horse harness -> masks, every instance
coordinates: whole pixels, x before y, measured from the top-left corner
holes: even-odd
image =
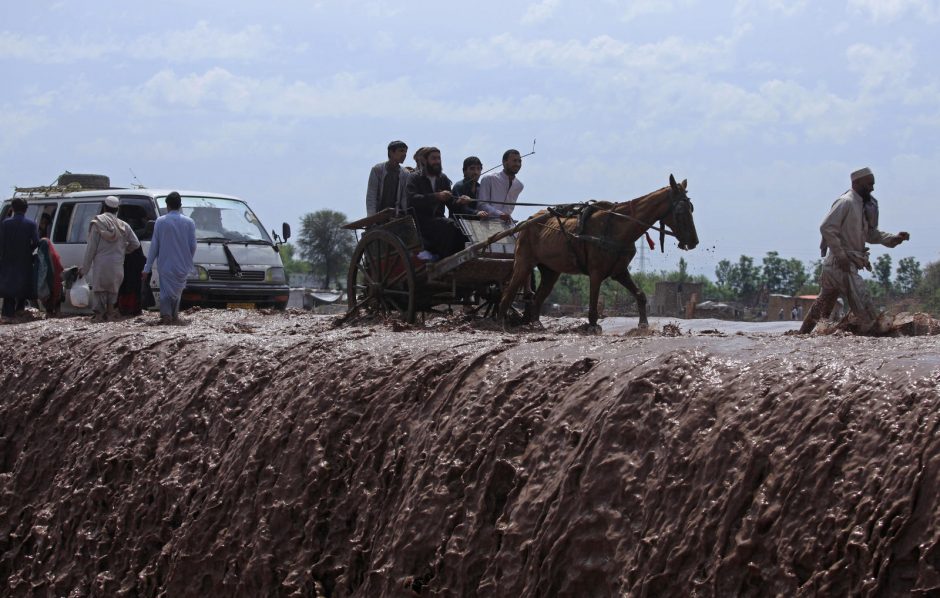
[[[564,204],[547,208],[549,213],[556,218],[560,231],[564,234],[571,252],[575,257],[576,263],[580,271],[584,274],[588,273],[587,267],[581,254],[574,246],[574,241],[580,241],[612,254],[618,257],[628,257],[629,262],[636,253],[635,245],[611,239],[608,235],[613,215],[631,220],[645,227],[644,232],[651,249],[655,247],[646,229],[652,229],[660,232],[660,247],[664,251],[665,235],[677,236],[672,231],[668,231],[661,222],[659,227],[648,224],[629,214],[623,214],[597,206],[594,199],[587,202],[575,204]],[[606,213],[602,236],[589,235],[584,232],[588,222],[594,213]],[[563,225],[562,219],[575,218],[579,219],[574,233],[569,232]],[[626,204],[632,212],[632,200]],[[671,202],[670,212],[674,209]]]

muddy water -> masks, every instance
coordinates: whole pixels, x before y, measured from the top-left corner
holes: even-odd
[[[0,594],[16,596],[702,596],[928,595],[940,588],[940,433],[940,338],[875,339],[847,336],[805,337],[713,331],[675,336],[583,336],[553,330],[515,335],[463,326],[396,330],[383,325],[331,329],[327,320],[307,315],[198,312],[187,327],[153,327],[132,319],[120,327],[71,319],[0,328]]]

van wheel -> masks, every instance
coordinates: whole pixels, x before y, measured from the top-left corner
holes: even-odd
[[[274,304],[274,309],[280,311],[285,311],[287,308],[287,302],[277,302],[275,303]]]
[[[110,189],[110,178],[106,175],[92,174],[83,174],[71,173],[67,171],[59,176],[57,182],[57,186],[65,187],[73,183],[78,183],[82,189]]]

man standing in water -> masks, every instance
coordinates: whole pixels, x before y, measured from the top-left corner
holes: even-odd
[[[524,185],[516,176],[521,169],[522,159],[520,152],[514,149],[510,149],[505,152],[502,158],[503,170],[497,173],[488,174],[480,179],[479,197],[478,208],[493,217],[498,217],[505,221],[509,221],[516,202],[523,189]]]
[[[146,278],[156,264],[159,276],[161,324],[179,323],[179,308],[182,292],[185,287],[187,278],[193,269],[193,260],[197,247],[194,221],[181,213],[181,196],[175,191],[166,196],[167,214],[158,218],[155,223],[148,258],[141,278]]]
[[[872,195],[876,178],[868,167],[851,173],[852,188],[835,201],[820,227],[822,238],[821,248],[824,259],[820,280],[820,292],[802,324],[800,333],[807,334],[812,331],[821,317],[828,317],[840,295],[846,297],[849,308],[858,320],[858,331],[863,334],[870,332],[876,324],[878,313],[869,295],[865,281],[858,274],[859,268],[871,269],[866,243],[878,243],[892,248],[909,239],[909,234],[903,231],[895,235],[878,230],[878,203]]]

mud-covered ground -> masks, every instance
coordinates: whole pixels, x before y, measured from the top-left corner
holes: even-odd
[[[454,319],[412,327],[375,322],[332,328],[331,319],[307,314],[198,311],[185,326],[151,326],[153,315],[109,325],[71,318],[0,327],[0,595],[21,596],[733,596],[925,596],[940,591],[940,337],[862,338],[844,334],[804,337],[786,333],[794,324],[756,325],[655,321],[652,335],[632,332],[632,321],[606,321],[604,336],[578,335],[575,321],[547,321],[547,329],[510,332]]]

